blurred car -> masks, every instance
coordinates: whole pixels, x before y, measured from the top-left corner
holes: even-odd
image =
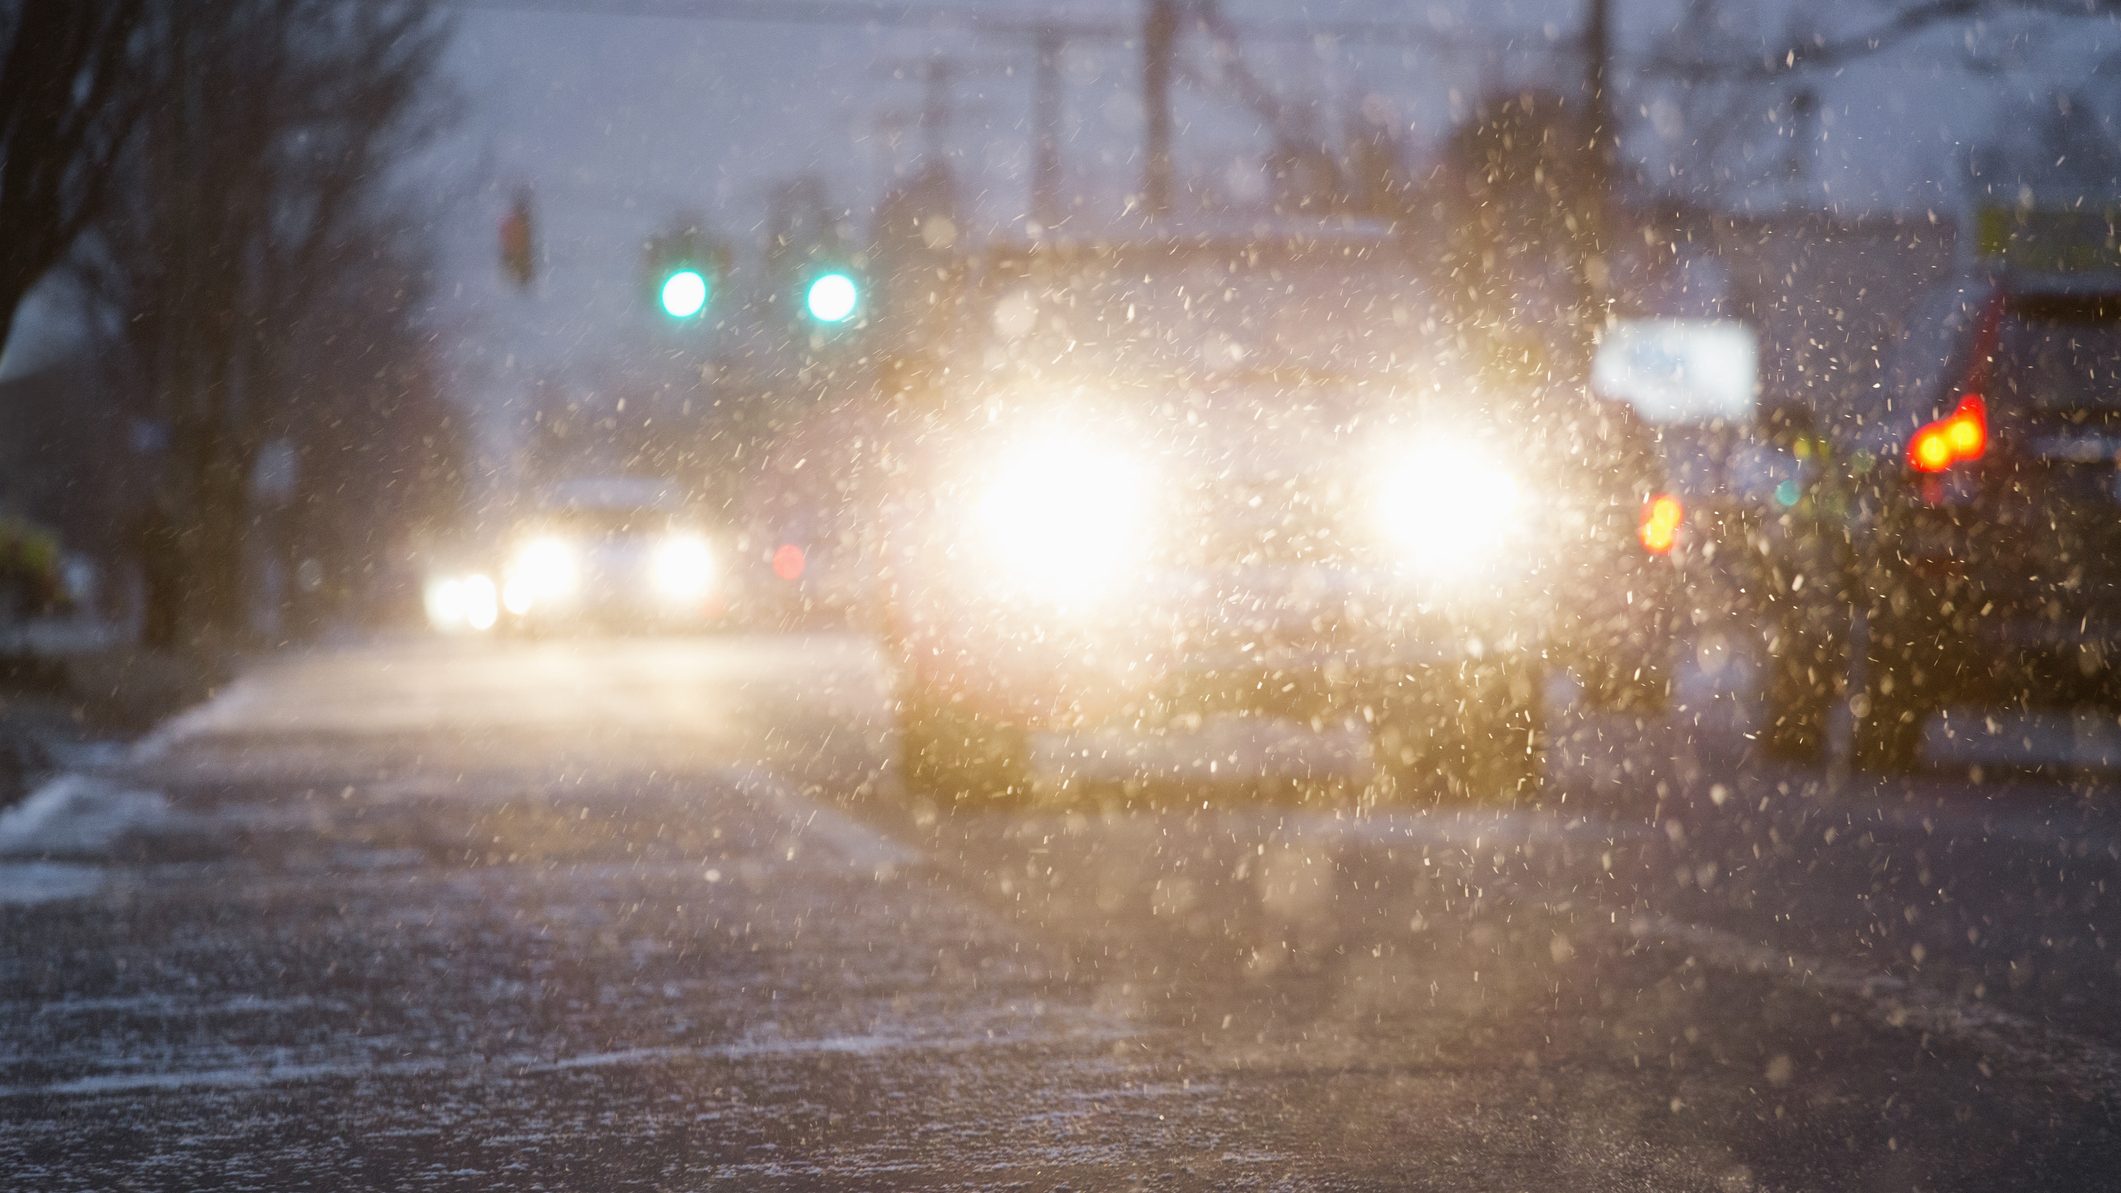
[[[423,610],[430,628],[442,634],[482,634],[497,628],[501,612],[499,592],[492,576],[481,570],[456,568],[439,569],[425,578],[421,593]]]
[[[1749,547],[1764,523],[1783,509],[1772,491],[1789,465],[1802,465],[1782,449],[1767,450],[1758,432],[1763,418],[1758,329],[1751,321],[1722,315],[1686,317],[1652,314],[1615,315],[1603,331],[1592,362],[1592,388],[1599,396],[1626,403],[1653,427],[1667,491],[1684,505],[1689,600],[1712,635],[1756,623],[1762,614],[1759,584],[1750,563]]]
[[[1954,705],[2121,705],[2116,665],[2121,659],[2121,275],[2002,272],[1952,281],[1926,299],[1893,360],[1879,406],[1866,420],[1862,438],[1876,464],[1859,478],[1852,611],[1860,616],[1863,646],[1851,695],[1853,762],[1869,769],[1902,770],[1916,765],[1927,719]],[[1817,715],[1787,702],[1775,715]],[[1798,700],[1830,699],[1816,685]]]
[[[859,552],[849,551],[828,535],[807,535],[791,528],[748,535],[742,552],[744,581],[735,587],[731,599],[733,610],[740,610],[745,626],[773,630],[813,629],[845,625],[853,612],[864,605],[870,578],[862,568]]]
[[[1743,563],[1729,574],[1740,580],[1741,592],[1727,603],[1761,633],[1762,667],[1760,689],[1764,714],[1756,737],[1769,756],[1796,761],[1823,761],[1830,742],[1832,720],[1845,689],[1850,628],[1852,492],[1838,449],[1814,411],[1803,401],[1784,397],[1764,404],[1755,437],[1736,456],[1737,491],[1744,497],[1746,516],[1738,523],[1743,549],[1728,553]]]
[[[509,534],[492,575],[499,601],[498,626],[505,632],[538,632],[572,628],[686,629],[714,625],[729,611],[728,546],[715,538],[705,517],[690,509],[666,482],[631,478],[597,478],[558,485]],[[478,580],[467,574],[461,581],[475,588]],[[467,589],[467,601],[480,595]]]
[[[1595,703],[1641,707],[1664,701],[1681,507],[1658,487],[1651,431],[1623,404],[1595,401],[1583,387],[1491,386],[1444,371],[1444,349],[1403,351],[1404,367],[1377,369],[1383,340],[1423,348],[1406,261],[1391,239],[1346,229],[1274,240],[1252,225],[1229,238],[1037,246],[980,263],[968,284],[968,342],[984,364],[978,386],[940,391],[901,427],[886,556],[886,635],[896,667],[905,782],[936,798],[1026,791],[1032,782],[1030,741],[1039,731],[1111,724],[1152,727],[1207,708],[1366,721],[1385,791],[1529,795],[1544,776],[1542,695],[1553,670],[1576,669]]]

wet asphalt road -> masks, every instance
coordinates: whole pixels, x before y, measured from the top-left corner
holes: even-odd
[[[519,645],[382,644],[281,658],[133,749],[91,761],[0,819],[0,1189],[740,1188],[2121,1189],[2121,791],[2105,773],[2037,774],[1997,763],[2086,744],[2086,730],[1955,724],[1935,732],[1939,770],[1887,784],[1759,763],[1747,754],[1743,662],[1704,646],[1681,709],[1645,723],[1560,712],[1553,784],[1539,807],[1362,810],[1359,739],[1222,723],[1156,745],[1166,765],[1204,776],[1137,789],[1095,774],[1029,809],[944,810],[909,803],[891,775],[880,668],[860,638],[821,636]]]

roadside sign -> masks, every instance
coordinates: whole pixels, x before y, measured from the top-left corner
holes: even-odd
[[[1594,356],[1591,382],[1597,394],[1629,403],[1652,424],[1701,423],[1724,419],[1745,421],[1752,417],[1758,385],[1758,343],[1752,327],[1736,320],[1649,318],[1619,320],[1607,331]]]

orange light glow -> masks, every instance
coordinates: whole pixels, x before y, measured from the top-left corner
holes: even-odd
[[[1909,443],[1909,464],[1916,472],[1939,473],[1959,464],[1978,460],[1985,454],[1988,434],[1985,401],[1979,394],[1970,393],[1963,396],[1950,417],[1929,423],[1919,429]]]
[[[1945,471],[1953,462],[1953,450],[1944,423],[1931,423],[1920,429],[1911,442],[1909,456],[1911,465],[1919,472],[1934,473]]]
[[[1969,395],[1962,400],[1954,417],[1947,422],[1947,433],[1955,458],[1963,460],[1979,458],[1985,450],[1987,433],[1985,415],[1979,396]]]
[[[1667,494],[1658,494],[1645,504],[1637,536],[1645,550],[1655,554],[1669,553],[1676,543],[1677,533],[1684,516],[1683,505],[1677,498]]]
[[[799,546],[790,543],[781,545],[774,553],[771,566],[775,575],[783,581],[793,582],[801,577],[806,567],[806,555]]]

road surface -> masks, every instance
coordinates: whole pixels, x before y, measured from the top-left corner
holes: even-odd
[[[940,809],[907,801],[888,766],[890,718],[873,649],[852,636],[498,645],[390,642],[281,657],[136,746],[87,763],[0,817],[0,1187],[30,1189],[1354,1188],[1600,1190],[2121,1189],[2121,818],[2103,773],[2036,776],[2013,762],[2109,750],[2110,724],[2019,727],[1958,718],[1931,734],[1941,768],[1915,781],[1880,784],[1750,760],[1742,661],[1704,645],[1679,712],[1644,723],[1561,712],[1552,788],[1539,807],[1362,810],[1359,734],[1217,723],[1149,745],[1155,781],[1128,783],[1107,739],[1045,741],[1048,760],[1089,756],[1081,777],[1028,808]]]

